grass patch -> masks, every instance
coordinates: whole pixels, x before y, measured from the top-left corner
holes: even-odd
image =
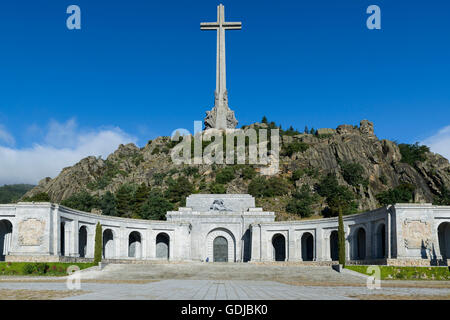
[[[13,276],[67,276],[67,268],[70,266],[78,266],[80,270],[88,268],[93,266],[97,264],[91,263],[40,263],[18,262],[0,262],[0,276],[4,275],[8,276],[12,275]]]
[[[379,266],[381,271],[381,280],[450,280],[450,272],[448,267],[408,267],[386,266]],[[368,273],[367,270],[368,266],[357,266],[349,265],[344,268],[351,270],[364,274],[369,275],[373,275],[372,273]]]

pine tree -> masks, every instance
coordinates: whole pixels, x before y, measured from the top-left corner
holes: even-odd
[[[266,115],[265,117],[264,115],[261,121],[263,123],[267,124],[268,122]]]
[[[343,265],[345,268],[345,255],[346,257],[345,250],[345,236],[343,220],[342,209],[339,210],[338,227],[338,236],[339,264]]]
[[[304,133],[306,134],[310,133],[309,132],[308,126],[305,126]]]
[[[119,216],[124,217],[131,217],[133,212],[134,206],[135,187],[134,189],[132,185],[130,185],[125,184],[120,187],[116,193],[117,205],[117,209]]]
[[[141,210],[142,205],[147,201],[150,191],[150,190],[143,182],[138,188],[136,191],[135,197],[134,210],[135,215],[139,215]]]
[[[147,200],[142,204],[139,213],[139,217],[144,219],[159,220],[165,220],[167,211],[170,211],[174,209],[174,207],[172,203],[166,199],[164,197],[163,193],[158,189],[156,188],[151,190]]]
[[[102,261],[102,245],[103,247],[102,240],[102,227],[100,223],[98,222],[96,226],[95,240],[94,255],[94,263],[97,264]]]
[[[107,191],[100,199],[100,207],[102,211],[102,214],[110,216],[118,216],[116,199],[114,195],[109,191]]]

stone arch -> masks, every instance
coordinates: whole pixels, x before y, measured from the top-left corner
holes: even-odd
[[[272,238],[273,253],[273,257],[274,261],[286,261],[286,241],[285,236],[279,233],[276,233]]]
[[[366,231],[364,227],[360,227],[355,230],[355,231],[353,235],[353,252],[354,260],[364,260],[366,257]]]
[[[305,261],[313,261],[314,257],[314,239],[313,235],[309,232],[304,232],[301,239],[301,244],[302,260]]]
[[[83,258],[86,257],[87,249],[87,237],[88,231],[86,226],[81,226],[79,230],[79,235],[78,239],[79,243],[79,256]]]
[[[227,229],[223,228],[217,228],[210,231],[206,237],[206,242],[207,246],[206,251],[206,257],[209,261],[214,262],[214,242],[216,238],[221,237],[225,238],[227,242],[228,249],[228,253],[227,262],[236,262],[236,245],[235,238],[231,231]]]
[[[162,232],[157,235],[156,240],[156,258],[161,259],[165,259],[169,260],[170,254],[170,236],[166,233]]]
[[[377,258],[381,259],[386,257],[386,228],[384,223],[380,223],[376,228],[375,237],[376,250],[375,254],[376,258]]]
[[[439,247],[442,258],[443,259],[450,259],[450,222],[442,222],[438,227],[438,233]]]
[[[103,232],[103,257],[106,259],[111,259],[115,258],[115,239],[113,231],[110,229],[105,229]]]
[[[65,250],[69,248],[66,248],[66,238],[65,233],[66,224],[63,220],[60,224],[60,254],[61,256],[65,256],[66,252],[67,251]]]
[[[332,261],[338,261],[339,259],[339,244],[338,231],[335,230],[330,233],[330,257]]]
[[[11,246],[13,227],[12,223],[8,220],[4,219],[5,220],[0,220],[0,261],[5,261],[5,258],[9,253]]]
[[[138,259],[142,257],[142,239],[141,234],[137,231],[133,231],[129,233],[128,242],[128,257],[138,258]]]

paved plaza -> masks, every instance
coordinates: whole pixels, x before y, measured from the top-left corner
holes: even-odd
[[[450,299],[450,282],[432,282],[428,281],[414,282],[409,281],[403,282],[396,281],[382,282],[382,289],[370,290],[366,287],[366,277],[350,272],[339,273],[328,267],[284,265],[222,264],[202,263],[156,263],[154,264],[109,264],[100,271],[93,268],[81,272],[81,291],[75,291],[70,295],[60,295],[64,299],[102,300],[107,299],[149,299],[164,300],[168,299],[209,300],[318,300],[338,299],[342,300],[353,299],[392,298],[399,299],[416,297],[422,299]],[[0,282],[0,290],[18,290],[67,292],[66,278],[22,278],[3,278]]]

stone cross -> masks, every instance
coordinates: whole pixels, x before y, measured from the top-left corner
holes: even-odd
[[[226,85],[226,73],[225,50],[225,30],[240,30],[242,26],[242,22],[226,22],[225,19],[224,7],[221,3],[217,8],[217,22],[200,23],[201,30],[217,30],[217,46],[216,69],[216,80],[215,103],[216,112],[215,128],[220,129],[227,129],[227,121],[228,103]]]

